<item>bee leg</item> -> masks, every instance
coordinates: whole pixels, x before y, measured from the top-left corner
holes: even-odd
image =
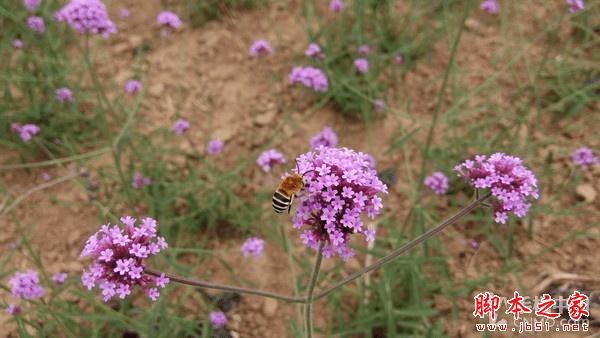
[[[290,214],[292,205],[295,195],[296,194],[292,194],[291,196],[289,205],[288,210],[288,214]]]

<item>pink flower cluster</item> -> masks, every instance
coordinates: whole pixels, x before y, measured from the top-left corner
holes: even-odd
[[[41,0],[23,0],[23,4],[26,9],[31,12],[35,11],[39,6],[41,2]]]
[[[57,101],[63,103],[72,102],[73,98],[72,93],[70,89],[65,87],[63,87],[55,90],[55,96]]]
[[[313,67],[308,66],[304,67],[297,66],[293,68],[288,77],[288,83],[291,85],[297,84],[299,83],[318,92],[326,92],[328,89],[328,81],[326,75],[320,69]]]
[[[170,11],[163,11],[158,14],[156,21],[158,25],[166,28],[177,29],[182,25],[182,22],[178,16],[174,13]]]
[[[354,66],[355,68],[358,72],[363,74],[368,72],[369,68],[369,65],[367,60],[363,58],[359,58],[359,59],[354,60]]]
[[[596,156],[590,148],[584,147],[580,147],[574,151],[571,157],[574,163],[579,166],[582,170],[586,170],[590,167],[600,163],[600,159]]]
[[[264,240],[257,237],[250,237],[245,241],[241,247],[241,251],[242,251],[244,257],[251,255],[255,257],[257,257],[261,256],[264,249]]]
[[[228,321],[226,315],[221,311],[214,311],[209,314],[209,318],[211,325],[215,328],[220,328],[226,326]]]
[[[35,135],[39,133],[40,129],[37,125],[33,124],[27,124],[21,125],[17,123],[12,123],[11,125],[11,129],[14,133],[18,133],[20,138],[24,141],[27,142]]]
[[[299,173],[304,174],[305,186],[303,196],[299,197],[300,203],[293,220],[293,226],[297,229],[307,226],[301,236],[303,243],[310,248],[316,249],[320,242],[325,242],[323,253],[325,257],[339,256],[346,260],[350,258],[354,253],[348,246],[350,235],[354,233],[362,234],[368,242],[374,240],[375,233],[374,229],[365,227],[361,218],[364,213],[370,218],[376,218],[383,206],[379,193],[387,193],[387,186],[380,181],[366,154],[345,148],[337,148],[319,147],[315,151],[302,154],[297,160]]]
[[[267,55],[273,53],[273,49],[267,41],[258,39],[260,40],[255,40],[249,48],[249,54],[252,56],[256,56]]]
[[[132,179],[131,186],[135,189],[139,189],[152,183],[152,180],[148,177],[143,176],[140,172],[135,172]]]
[[[132,79],[132,80],[127,81],[127,82],[124,87],[125,92],[129,93],[130,94],[136,93],[142,90],[143,88],[142,84],[137,80]]]
[[[490,14],[497,14],[499,10],[499,5],[497,2],[497,0],[483,0],[480,5],[480,9],[481,9],[489,13]]]
[[[584,1],[582,0],[566,0],[567,5],[568,4],[570,13],[574,13],[578,11],[583,10],[585,7]]]
[[[330,127],[325,127],[322,131],[317,134],[310,139],[310,145],[313,150],[321,146],[330,147],[336,147],[338,140],[337,136]]]
[[[341,0],[331,0],[329,4],[329,10],[335,13],[339,12],[344,9],[345,5],[343,1]]]
[[[190,125],[189,122],[183,119],[179,119],[175,121],[171,128],[172,132],[176,134],[176,135],[180,135],[182,134],[189,129]]]
[[[82,273],[81,282],[91,291],[97,284],[102,291],[103,299],[106,303],[115,296],[123,299],[131,293],[134,286],[139,285],[150,299],[157,300],[159,296],[158,287],[163,288],[169,283],[169,279],[164,276],[154,277],[144,274],[145,262],[147,258],[160,252],[168,246],[164,238],[157,235],[157,222],[151,218],[145,218],[141,220],[141,224],[136,226],[136,219],[128,216],[121,217],[120,221],[125,225],[124,229],[118,226],[102,225],[101,229],[89,238],[81,253],[81,257],[90,257],[94,259],[89,268]]]
[[[310,43],[307,48],[305,52],[305,56],[312,58],[317,58],[321,59],[325,57],[325,55],[322,51],[319,45],[315,43]]]
[[[213,139],[212,141],[211,139],[207,145],[207,153],[213,155],[221,152],[224,146],[224,142],[218,139]]]
[[[536,199],[539,197],[537,184],[537,180],[534,174],[522,164],[522,160],[516,157],[506,155],[502,153],[496,153],[490,156],[482,155],[475,156],[475,160],[467,160],[454,168],[458,175],[466,180],[476,189],[490,189],[492,196],[496,199],[493,203],[494,220],[498,223],[506,223],[508,217],[508,213],[511,212],[518,217],[524,217],[527,213],[531,204],[527,202],[530,197]]]
[[[429,176],[425,178],[424,183],[427,187],[431,189],[435,194],[440,195],[445,194],[449,186],[448,179],[444,173],[440,172],[435,172]]]
[[[272,168],[276,165],[282,164],[286,162],[285,158],[283,154],[274,149],[270,149],[265,151],[261,153],[257,159],[256,163],[261,167],[264,172],[270,172]]]
[[[28,270],[24,272],[17,272],[10,278],[9,283],[11,290],[12,295],[17,298],[31,299],[35,299],[40,298],[44,295],[45,291],[43,287],[41,286],[37,272],[33,270]]]
[[[32,30],[39,33],[43,33],[45,30],[45,24],[43,18],[38,16],[31,16],[27,18],[27,26]]]
[[[65,22],[72,28],[76,30],[81,34],[99,34],[106,38],[111,34],[115,34],[117,30],[115,25],[108,16],[105,5],[99,0],[72,0],[53,15],[57,22]]]

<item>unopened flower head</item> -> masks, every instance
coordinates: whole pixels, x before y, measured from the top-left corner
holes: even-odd
[[[397,65],[399,65],[403,63],[403,58],[400,54],[394,56],[394,63]]]
[[[372,167],[366,154],[345,148],[336,148],[320,147],[313,151],[300,155],[297,159],[299,173],[304,175],[304,181],[305,185],[303,195],[299,197],[300,203],[293,220],[293,225],[295,229],[306,228],[301,236],[303,243],[310,248],[316,249],[321,241],[325,243],[323,253],[325,257],[339,256],[346,261],[355,253],[348,246],[351,234],[362,234],[367,241],[374,240],[375,230],[364,225],[362,218],[363,214],[370,218],[375,218],[380,212],[383,206],[379,193],[387,193],[387,187],[377,176],[376,170]]]
[[[43,180],[47,182],[51,180],[52,179],[51,175],[47,172],[42,172],[42,174],[40,175],[42,179]]]
[[[228,321],[226,315],[221,311],[214,311],[209,314],[209,318],[211,325],[215,328],[220,328],[226,326]]]
[[[328,83],[327,76],[320,69],[313,67],[302,67],[298,66],[293,68],[288,77],[288,82],[291,86],[299,83],[318,92],[326,92],[328,89]]]
[[[212,139],[207,145],[207,153],[213,155],[211,154],[216,154],[221,152],[224,146],[224,142],[218,139]]]
[[[313,136],[310,140],[310,145],[313,150],[321,146],[330,147],[336,147],[338,140],[337,136],[333,130],[329,127],[325,127],[322,131]]]
[[[9,315],[13,315],[11,316],[17,315],[21,313],[21,309],[18,305],[14,304],[10,304],[5,308],[5,312]]]
[[[273,49],[267,41],[258,39],[260,40],[255,40],[249,48],[249,54],[252,56],[256,56],[267,55],[273,53]]]
[[[59,285],[61,285],[65,283],[67,277],[67,273],[59,272],[57,273],[56,273],[51,276],[51,280],[55,283]]]
[[[483,0],[480,5],[480,9],[481,9],[491,14],[495,14],[498,13],[499,7],[497,0]]]
[[[41,0],[23,0],[23,4],[26,9],[31,12],[35,11],[39,6],[41,2]]]
[[[341,0],[331,0],[329,4],[329,10],[333,12],[339,12],[344,9],[345,5],[343,1]]]
[[[375,111],[379,113],[384,112],[386,105],[385,106],[385,101],[381,99],[378,99],[374,100],[374,107]]]
[[[55,97],[58,102],[65,103],[72,102],[73,98],[72,93],[70,89],[65,87],[63,87],[55,90]]]
[[[12,123],[11,125],[11,129],[14,133],[18,133],[20,138],[24,141],[27,142],[35,135],[39,133],[40,129],[37,125],[33,124],[27,124],[21,125],[17,123]]]
[[[600,160],[593,152],[590,148],[584,147],[580,147],[573,152],[572,157],[573,162],[577,165],[583,170],[587,170],[589,166],[590,167],[595,165],[600,164]]]
[[[18,39],[17,39],[13,40],[13,41],[12,45],[14,49],[21,49],[23,47],[23,43],[22,40]]]
[[[568,4],[570,13],[574,13],[584,9],[585,8],[585,4],[583,0],[566,0],[567,5]]]
[[[367,56],[370,52],[370,47],[367,45],[366,44],[359,46],[358,49],[359,54],[364,55],[362,56]]]
[[[444,173],[440,172],[435,172],[426,177],[424,181],[424,185],[431,189],[435,194],[440,195],[445,194],[449,186],[448,179]]]
[[[148,177],[143,176],[140,172],[135,172],[133,176],[131,184],[134,189],[139,189],[152,183],[152,180]]]
[[[465,179],[476,189],[490,189],[491,193],[495,200],[492,203],[494,208],[493,212],[495,222],[504,224],[508,217],[508,213],[512,213],[518,217],[524,217],[527,213],[531,205],[528,201],[530,198],[536,199],[539,197],[536,177],[531,171],[522,164],[522,160],[517,157],[506,155],[502,153],[496,153],[490,156],[482,155],[476,156],[474,160],[467,160],[461,164],[457,165],[455,169],[459,176]]]
[[[88,269],[84,270],[81,279],[84,286],[90,290],[97,286],[101,289],[102,295],[105,302],[116,296],[123,299],[130,294],[135,286],[141,287],[146,295],[155,302],[159,296],[158,288],[163,288],[170,280],[163,275],[155,277],[144,274],[145,262],[148,257],[155,255],[168,246],[164,238],[157,235],[157,222],[151,218],[143,218],[139,225],[134,224],[138,221],[128,215],[119,219],[125,228],[115,225],[102,225],[101,229],[89,238],[81,253],[81,257],[91,257],[93,260]]]
[[[142,84],[137,80],[133,79],[131,80],[130,80],[126,83],[124,88],[125,92],[129,93],[130,94],[136,93],[142,90],[143,88]]]
[[[189,129],[190,125],[189,122],[183,119],[179,119],[175,121],[171,128],[172,132],[176,134],[176,135],[180,135],[182,134]]]
[[[182,25],[182,22],[178,16],[174,13],[170,11],[163,11],[158,14],[158,15],[156,19],[157,24],[162,27],[164,28],[177,29]]]
[[[305,52],[305,56],[312,58],[324,58],[325,56],[321,49],[319,45],[315,43],[310,43],[307,48]]]
[[[91,35],[101,35],[106,38],[117,31],[115,24],[110,20],[105,6],[103,2],[99,0],[72,0],[53,15],[57,22],[65,22],[73,29],[77,30],[80,34]]]
[[[241,247],[241,251],[242,251],[244,257],[251,255],[255,257],[258,257],[262,255],[264,247],[264,240],[257,237],[250,237],[245,241]]]
[[[369,69],[369,65],[367,60],[363,58],[359,58],[359,59],[354,60],[354,66],[356,70],[360,73],[367,73]]]
[[[28,270],[24,272],[17,272],[10,278],[9,283],[11,290],[12,295],[17,298],[31,299],[35,299],[40,298],[44,295],[45,291],[43,287],[41,286],[37,272],[33,270]]]
[[[261,153],[257,159],[256,163],[261,167],[264,172],[270,172],[272,168],[276,165],[282,164],[286,162],[285,158],[283,154],[274,149],[270,149],[265,151]]]
[[[27,18],[27,26],[32,30],[39,33],[43,33],[45,30],[45,26],[43,18],[38,16],[31,16]]]

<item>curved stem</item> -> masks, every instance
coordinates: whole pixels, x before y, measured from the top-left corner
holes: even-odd
[[[482,204],[485,200],[491,196],[491,193],[487,193],[474,201],[454,215],[435,227],[393,251],[389,254],[381,258],[374,263],[350,275],[344,279],[328,287],[317,295],[314,300],[320,299],[326,296],[338,288],[358,278],[367,273],[376,269],[393,260],[402,254],[423,242],[435,236],[447,227],[455,223],[461,219]]]
[[[227,285],[212,283],[204,281],[185,278],[183,277],[154,270],[150,268],[145,268],[144,272],[149,275],[159,277],[162,273],[172,281],[196,287],[212,289],[235,292],[245,294],[250,294],[279,300],[291,303],[306,303],[306,297],[294,297],[276,294],[271,292]]]
[[[306,338],[312,338],[313,334],[312,311],[312,307],[314,291],[316,284],[322,260],[322,253],[324,245],[324,241],[321,241],[318,248],[317,253],[316,261],[313,269],[311,275],[307,289],[305,311],[304,310],[305,328]]]

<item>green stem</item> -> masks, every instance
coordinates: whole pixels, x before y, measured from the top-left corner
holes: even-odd
[[[321,241],[319,247],[317,251],[317,255],[314,267],[312,271],[311,275],[307,289],[305,309],[304,313],[305,325],[305,333],[307,338],[313,338],[312,308],[312,304],[314,299],[314,291],[319,273],[322,260],[322,253],[325,242]]]
[[[240,293],[245,294],[250,294],[279,300],[291,303],[305,303],[305,297],[293,297],[277,294],[270,292],[227,285],[213,283],[197,280],[190,279],[154,270],[149,268],[145,268],[144,272],[149,275],[159,277],[162,273],[172,281],[196,287],[220,290]]]

